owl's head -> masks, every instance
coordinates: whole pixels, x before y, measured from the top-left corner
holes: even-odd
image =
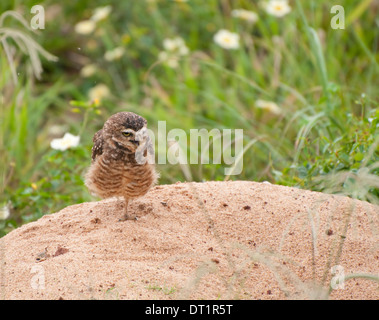
[[[109,141],[113,144],[115,148],[124,149],[128,152],[135,153],[137,149],[140,145],[144,143],[147,138],[147,121],[142,117],[134,113],[130,112],[120,112],[111,116],[105,123],[103,129],[103,134],[105,139]]]

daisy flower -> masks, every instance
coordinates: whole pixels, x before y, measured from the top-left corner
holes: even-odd
[[[163,44],[164,51],[161,51],[158,56],[158,60],[163,61],[170,67],[173,68],[177,68],[179,65],[178,60],[179,62],[180,57],[187,55],[189,52],[189,50],[185,43],[185,42],[182,38],[178,37],[171,39],[170,38],[164,39]]]
[[[108,97],[110,95],[110,91],[108,87],[104,84],[99,84],[89,90],[88,95],[90,99],[90,101],[100,101],[104,98]]]
[[[178,37],[171,39],[168,38],[163,40],[163,47],[166,51],[179,54],[180,55],[187,55],[189,52],[189,50],[186,45],[184,40],[182,38]]]
[[[93,75],[97,72],[97,68],[95,64],[88,64],[81,69],[80,74],[83,78],[89,77]]]
[[[53,139],[50,144],[51,148],[55,149],[56,150],[64,151],[72,147],[74,147],[78,146],[80,139],[80,137],[79,136],[75,136],[69,133],[65,133],[65,135],[60,139]]]
[[[291,12],[291,8],[289,5],[287,0],[271,0],[266,3],[266,12],[274,16],[278,17],[282,17]]]
[[[175,56],[173,56],[169,54],[165,51],[161,51],[158,55],[158,60],[161,61],[165,62],[166,65],[174,69],[178,67],[179,66],[179,62],[178,61],[179,57]]]
[[[0,207],[0,220],[5,220],[9,217],[10,213],[9,205],[4,205],[6,206]]]
[[[93,14],[91,18],[91,20],[97,22],[106,19],[109,15],[112,10],[112,6],[108,5],[107,6],[101,7],[99,7],[95,9]]]
[[[75,30],[78,34],[87,35],[91,33],[95,30],[96,26],[96,24],[94,21],[90,20],[85,20],[76,24],[74,28]]]
[[[213,39],[216,44],[225,49],[231,50],[234,49],[238,49],[239,47],[239,40],[240,36],[236,33],[234,33],[224,29],[220,29],[214,36]]]
[[[239,18],[239,19],[247,21],[251,23],[254,23],[258,21],[258,16],[255,12],[247,10],[241,9],[233,9],[231,13],[232,17]]]
[[[117,60],[121,58],[125,51],[126,50],[122,47],[116,47],[116,48],[110,51],[107,51],[104,56],[105,60],[110,61],[112,61]]]

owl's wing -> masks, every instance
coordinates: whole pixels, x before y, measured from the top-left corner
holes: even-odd
[[[103,152],[103,142],[102,129],[101,129],[94,135],[93,140],[94,143],[92,149],[92,161],[94,161],[98,155],[99,157]]]

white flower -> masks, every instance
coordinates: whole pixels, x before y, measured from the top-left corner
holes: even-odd
[[[163,40],[163,46],[166,51],[174,53],[178,53],[180,55],[187,55],[189,52],[189,50],[185,43],[185,42],[182,38],[178,37],[171,39],[168,38]]]
[[[80,139],[80,137],[79,136],[75,136],[69,133],[65,133],[64,137],[60,139],[53,139],[50,144],[51,148],[55,149],[56,150],[64,151],[68,149],[69,148],[78,146]]]
[[[89,77],[95,74],[97,70],[97,68],[95,64],[88,64],[81,69],[80,74],[83,77]]]
[[[270,14],[277,17],[282,17],[287,14],[291,12],[291,8],[288,3],[287,0],[271,0],[267,2],[266,7],[266,12]]]
[[[169,58],[169,54],[165,51],[161,51],[158,55],[158,59],[161,61],[164,61],[168,59]]]
[[[258,16],[255,12],[247,10],[241,9],[234,9],[236,10],[232,10],[231,15],[234,17],[253,23],[258,21]]]
[[[182,56],[184,56],[188,54],[189,52],[189,51],[188,47],[184,45],[185,46],[181,46],[178,51],[178,54]]]
[[[239,47],[239,35],[236,33],[231,32],[227,30],[221,29],[214,35],[213,39],[216,44],[225,49],[238,49]]]
[[[104,56],[105,60],[110,61],[112,61],[117,60],[121,58],[125,51],[126,50],[122,47],[116,47],[116,48],[110,51],[107,51]]]
[[[181,56],[186,56],[189,52],[189,50],[185,43],[185,42],[182,38],[178,37],[172,39],[168,39],[170,38],[164,39],[163,44],[165,51],[161,51],[158,56],[158,60],[163,61],[170,67],[172,68],[176,68],[180,65],[179,64],[178,62]]]
[[[99,84],[94,87],[90,89],[88,94],[91,101],[100,101],[104,98],[110,95],[110,91],[108,87],[104,84]]]
[[[179,58],[172,55],[171,55],[165,51],[161,51],[158,55],[158,60],[165,62],[166,65],[170,67],[175,69],[176,68],[179,66],[178,60]]]
[[[9,205],[4,205],[6,206],[0,207],[0,220],[5,220],[9,217],[10,213]]]
[[[91,33],[95,30],[96,26],[96,24],[94,21],[90,20],[85,20],[80,22],[75,25],[75,30],[78,34],[87,35]]]
[[[112,10],[112,6],[108,5],[107,6],[101,7],[95,9],[93,15],[92,14],[91,20],[97,22],[106,19]]]
[[[164,39],[163,44],[164,49],[168,51],[173,51],[177,49],[182,43],[183,42],[181,38],[177,38],[173,39]]]
[[[258,100],[255,102],[255,106],[264,110],[266,110],[272,113],[277,115],[281,114],[282,111],[275,102],[262,100]]]

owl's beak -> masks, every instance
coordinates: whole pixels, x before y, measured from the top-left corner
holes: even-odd
[[[139,146],[140,142],[136,140],[131,140],[132,143],[138,146]]]

